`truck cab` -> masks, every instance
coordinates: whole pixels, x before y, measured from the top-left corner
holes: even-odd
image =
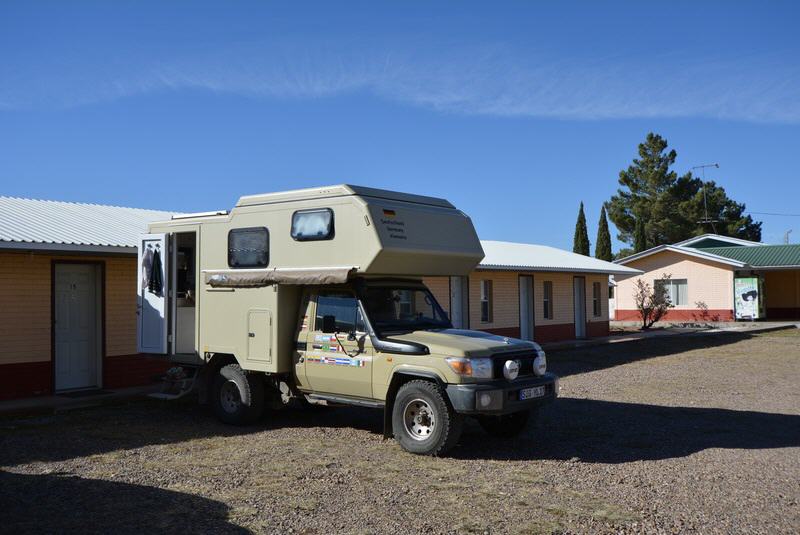
[[[396,438],[406,450],[421,453],[440,453],[457,441],[463,416],[474,416],[488,432],[510,437],[522,431],[534,410],[557,397],[558,379],[546,371],[546,356],[537,343],[455,328],[431,292],[421,281],[410,279],[357,280],[351,285],[310,288],[305,291],[297,336],[297,355],[294,371],[297,389],[311,399],[381,408],[385,411],[385,434]]]
[[[557,378],[546,372],[546,357],[537,343],[456,328],[421,279],[425,276],[467,276],[484,255],[470,218],[444,199],[345,185],[241,197],[233,210],[174,216],[172,220],[151,224],[139,243],[137,346],[140,353],[165,355],[179,368],[182,384],[194,387],[222,421],[238,425],[254,423],[269,405],[347,404],[383,409],[385,437],[393,437],[409,452],[432,455],[442,454],[457,443],[464,418],[474,416],[489,433],[510,437],[521,432],[537,407],[557,397]]]

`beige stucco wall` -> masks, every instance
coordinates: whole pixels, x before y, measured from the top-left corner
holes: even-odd
[[[703,302],[709,310],[733,310],[733,285],[734,267],[671,251],[663,251],[628,263],[626,266],[641,270],[644,274],[626,278],[617,276],[616,301],[616,310],[636,310],[634,295],[636,278],[642,278],[652,287],[655,281],[662,278],[663,274],[671,274],[673,279],[687,279],[688,304],[675,306],[674,310],[694,310],[699,308],[696,302]]]
[[[51,260],[100,261],[105,264],[106,276],[105,312],[106,344],[106,355],[111,356],[132,354],[136,352],[136,258],[123,257],[72,256],[15,252],[0,252],[0,294],[2,301],[0,308],[0,339],[3,343],[3,348],[0,352],[0,364],[43,362],[51,360]]]

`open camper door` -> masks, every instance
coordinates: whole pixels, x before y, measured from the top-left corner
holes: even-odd
[[[141,353],[160,354],[167,355],[167,297],[169,293],[169,281],[167,265],[169,257],[167,246],[167,234],[145,234],[140,236],[138,254],[137,299],[137,351]]]

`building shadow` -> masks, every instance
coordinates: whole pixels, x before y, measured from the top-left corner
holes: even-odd
[[[570,460],[593,463],[623,463],[636,461],[678,458],[711,448],[754,450],[793,447],[800,447],[800,416],[713,408],[675,407],[569,398],[562,398],[540,411],[537,423],[529,427],[522,436],[511,440],[494,439],[486,436],[478,426],[470,424],[453,456],[461,458],[484,458],[508,460],[548,459],[565,461]]]
[[[221,502],[189,494],[134,484],[84,478],[67,474],[32,475],[12,473],[0,470],[0,531],[7,533],[113,533],[117,534],[162,533],[201,533],[242,534],[250,532],[228,521],[229,507]]]
[[[260,421],[253,425],[240,427],[223,424],[215,418],[208,407],[198,405],[196,400],[189,398],[177,401],[165,402],[142,400],[23,420],[0,422],[0,468],[33,462],[53,462],[116,451],[134,449],[150,445],[172,444],[193,440],[254,434],[274,429],[319,427],[326,428],[351,428],[377,434],[382,434],[382,412],[377,410],[339,407],[316,407],[265,412]]]
[[[752,338],[753,334],[732,332],[710,334],[696,333],[668,336],[661,336],[633,341],[620,342],[580,348],[566,348],[547,351],[548,369],[561,377],[565,377],[618,366],[646,359],[678,354],[689,351],[723,346],[740,342]]]

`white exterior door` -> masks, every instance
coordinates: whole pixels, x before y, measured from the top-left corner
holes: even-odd
[[[90,264],[56,264],[54,270],[54,296],[55,308],[54,312],[55,368],[55,390],[63,390],[99,387],[99,332],[100,334],[97,266]]]
[[[454,276],[450,278],[450,309],[451,321],[454,327],[465,329],[469,328],[468,311],[468,277],[460,276]]]
[[[167,265],[169,257],[167,249],[167,234],[145,234],[140,237],[138,256],[137,295],[137,351],[141,353],[162,354],[167,354],[167,297],[169,293],[169,281]]]
[[[575,332],[576,339],[586,338],[586,305],[585,282],[585,277],[574,277],[573,281],[574,285],[574,310]]]
[[[524,340],[534,340],[534,335],[533,295],[533,276],[521,275],[519,278],[519,302],[520,338]]]

